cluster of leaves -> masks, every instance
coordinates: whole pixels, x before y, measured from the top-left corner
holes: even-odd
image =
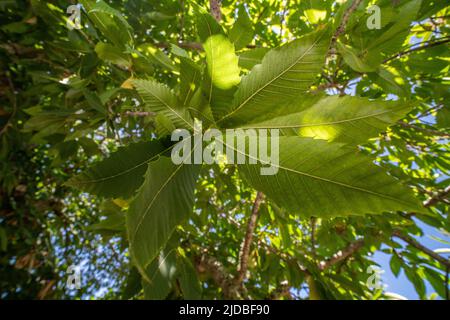
[[[440,297],[448,297],[448,265],[420,249],[411,236],[422,234],[421,224],[448,234],[450,227],[445,190],[448,184],[449,95],[448,88],[448,28],[444,21],[449,9],[443,2],[422,0],[406,1],[323,1],[314,5],[309,1],[222,1],[220,17],[192,1],[82,1],[82,30],[67,30],[64,2],[45,3],[33,0],[3,5],[2,17],[9,22],[0,27],[6,40],[2,45],[5,67],[6,108],[2,133],[2,156],[7,159],[1,184],[6,198],[21,184],[44,187],[28,180],[22,181],[7,166],[23,169],[28,161],[12,163],[13,139],[17,139],[36,156],[54,159],[27,174],[32,178],[47,170],[67,169],[61,178],[51,176],[52,192],[46,191],[44,198],[60,198],[66,212],[75,213],[70,225],[65,225],[63,235],[86,227],[106,239],[118,239],[121,264],[130,265],[128,278],[119,296],[126,298],[316,298],[341,299],[386,297],[385,291],[368,289],[366,268],[376,263],[370,256],[379,249],[391,255],[391,269],[397,276],[402,268],[421,298],[426,298],[425,278]],[[278,174],[262,177],[259,165],[248,165],[250,155],[245,152],[246,164],[175,165],[169,157],[173,144],[169,136],[176,127],[192,131],[197,118],[208,128],[280,129]],[[374,2],[382,9],[381,30],[368,30],[366,8]],[[102,202],[99,210],[77,200],[77,193],[68,186],[89,193],[80,195]],[[256,214],[260,217],[255,230],[246,226]],[[250,253],[243,249],[250,238],[255,233]],[[80,205],[89,218],[79,216]],[[96,212],[103,214],[100,223]],[[0,228],[7,223],[2,217]],[[46,214],[52,210],[40,208]]]

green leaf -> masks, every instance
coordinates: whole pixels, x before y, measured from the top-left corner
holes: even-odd
[[[169,15],[161,12],[153,11],[154,12],[150,12],[146,13],[146,16],[150,19],[156,21],[162,21],[174,19],[176,17],[173,15]]]
[[[411,89],[408,81],[405,81],[406,77],[400,72],[396,69],[392,67],[385,67],[381,66],[377,71],[378,78],[375,79],[375,82],[384,89],[386,93],[391,93],[399,96],[408,97],[410,96]]]
[[[415,268],[404,268],[406,276],[413,285],[420,298],[422,298],[425,296],[426,290],[424,282],[420,275],[418,273],[419,270]]]
[[[254,188],[263,192],[278,204],[303,216],[310,216],[327,217],[370,214],[377,214],[389,211],[424,211],[411,191],[394,178],[386,174],[382,168],[373,164],[371,159],[339,143],[328,143],[322,140],[292,136],[279,138],[279,164],[272,163],[273,168],[278,169],[277,175],[261,175],[261,165],[244,164],[238,166],[243,176]],[[266,160],[264,167],[269,167]]]
[[[256,65],[261,63],[264,57],[269,50],[268,48],[255,48],[255,49],[244,51],[240,53],[239,54],[239,66],[242,68],[249,70],[253,68]]]
[[[130,68],[132,65],[128,55],[124,53],[118,48],[110,44],[100,42],[95,46],[95,51],[100,59],[117,65],[123,68]]]
[[[122,299],[126,299],[127,300],[132,298],[140,292],[142,288],[141,281],[141,276],[137,269],[133,267],[132,266],[126,280],[126,285],[123,292],[122,297]]]
[[[170,71],[173,71],[178,72],[178,70],[174,63],[164,52],[150,44],[145,43],[147,44],[140,45],[138,48],[138,52],[134,51],[135,53],[140,54],[142,53],[148,60],[156,66],[159,66]]]
[[[153,80],[144,80],[136,79],[131,81],[149,110],[157,113],[161,113],[166,117],[171,120],[174,125],[178,128],[193,128],[193,122],[187,110],[187,109],[182,108],[178,102],[176,95],[166,86]]]
[[[83,92],[85,98],[91,108],[97,111],[101,114],[105,116],[107,116],[107,110],[100,99],[98,95],[94,92],[88,91],[90,90],[84,89]]]
[[[221,119],[219,122],[226,120],[226,124],[239,125],[247,122],[266,113],[278,105],[297,97],[307,91],[321,69],[328,49],[330,38],[329,28],[317,32],[309,34],[291,42],[279,48],[273,49],[266,54],[261,64],[254,67],[249,74],[243,78],[239,87],[235,94],[232,104],[232,111]]]
[[[385,55],[390,55],[396,53],[399,48],[400,48],[409,32],[410,26],[415,19],[420,8],[422,0],[412,0],[407,2],[397,10],[400,14],[393,25],[386,30],[383,28],[379,34],[380,36],[370,41],[366,50],[372,54],[377,54],[381,53]]]
[[[436,121],[437,121],[437,125],[441,128],[450,128],[450,108],[449,108],[445,106],[437,112]]]
[[[155,128],[156,134],[160,137],[166,136],[171,134],[176,128],[173,124],[170,119],[167,118],[164,114],[160,113],[155,118]]]
[[[390,261],[390,267],[393,273],[397,278],[399,274],[401,269],[402,261],[398,256],[396,253],[393,253],[391,258]]]
[[[71,186],[98,196],[109,197],[116,197],[129,198],[143,182],[148,163],[156,159],[164,150],[164,148],[159,141],[153,141],[151,142],[143,142],[129,145],[129,146],[120,148],[108,158],[96,164],[82,173],[70,179],[66,184]]]
[[[198,89],[194,94],[189,104],[188,108],[192,116],[202,121],[204,126],[209,127],[215,123],[213,115],[211,109],[210,105],[207,101],[203,94],[201,89]]]
[[[388,126],[393,124],[406,115],[411,108],[411,103],[407,103],[400,101],[372,101],[366,98],[347,96],[342,97],[336,96],[329,96],[318,100],[314,97],[305,96],[303,100],[290,102],[287,108],[280,108],[277,115],[270,114],[266,117],[256,119],[250,124],[243,126],[245,128],[266,128],[270,129],[277,128],[281,129],[287,133],[291,133],[306,137],[311,137],[331,141],[358,144],[367,141],[367,139],[377,136],[380,132],[385,131]],[[307,107],[305,101],[311,101],[310,107]],[[280,113],[285,110],[284,114]],[[271,120],[263,120],[268,118]]]
[[[107,199],[102,205],[100,209],[101,214],[106,217],[98,223],[92,225],[88,227],[88,230],[99,230],[116,231],[118,232],[125,231],[125,215],[121,208],[112,201]]]
[[[174,165],[171,159],[166,157],[160,157],[157,161],[151,162],[148,167],[144,182],[130,206],[127,218],[127,227],[130,245],[130,252],[138,269],[144,277],[146,268],[160,252],[172,234],[176,226],[182,223],[192,210],[194,199],[194,189],[200,166],[188,165]]]
[[[213,35],[206,40],[203,46],[206,54],[206,58],[208,69],[208,73],[212,81],[212,85],[216,86],[217,88],[226,90],[236,85],[240,82],[238,62],[238,58],[235,53],[233,44],[223,35]]]
[[[354,70],[360,72],[375,72],[384,59],[398,52],[402,46],[409,32],[410,26],[416,17],[422,0],[407,1],[403,6],[398,8],[396,13],[394,13],[397,18],[392,22],[385,25],[386,21],[383,21],[387,16],[391,15],[389,8],[382,8],[381,12],[383,28],[379,30],[370,30],[367,37],[364,32],[367,32],[366,26],[362,27],[357,21],[359,27],[357,32],[351,33],[349,37],[349,43],[343,44],[338,42],[337,48],[342,55],[346,63]]]
[[[354,70],[360,72],[372,72],[376,71],[378,63],[374,62],[368,61],[364,58],[358,50],[347,45],[337,42],[337,47],[338,51],[342,56],[345,62]]]
[[[218,119],[229,112],[231,106],[230,101],[232,98],[235,90],[235,86],[240,82],[240,70],[238,64],[238,58],[235,54],[233,44],[226,38],[222,35],[213,35],[206,40],[204,47],[206,55],[207,67],[207,76],[205,81],[204,90],[208,101],[210,105],[214,116]]]
[[[240,6],[239,9],[238,18],[230,31],[229,36],[230,40],[234,43],[236,50],[239,50],[243,48],[252,41],[254,32],[252,23],[244,6]]]
[[[186,257],[178,256],[179,276],[179,280],[181,289],[183,294],[183,298],[187,300],[197,300],[201,299],[202,289],[198,278],[195,270],[192,264]]]
[[[426,278],[430,283],[434,289],[440,296],[445,298],[446,294],[446,287],[445,278],[443,275],[436,271],[430,268],[426,267],[425,266],[424,271]],[[447,284],[447,286],[450,285],[450,284]]]
[[[211,15],[202,8],[197,5],[194,5],[194,9],[196,20],[197,30],[200,42],[204,43],[210,36],[217,34],[223,34],[223,29]]]
[[[201,75],[201,71],[199,67],[189,58],[181,57],[180,60],[180,89],[179,98],[183,106],[188,106],[191,99],[195,92],[198,88],[200,83]]]
[[[173,249],[169,249],[165,248],[160,254],[145,270],[145,276],[143,276],[142,287],[143,285],[145,299],[154,300],[161,300],[166,298],[172,288],[172,283],[175,277],[177,269],[176,262],[176,251]]]
[[[96,28],[100,30],[103,35],[112,43],[119,48],[124,49],[129,45],[133,45],[133,37],[131,33],[131,28],[127,21],[123,16],[120,11],[117,10],[108,5],[105,1],[96,1],[96,2],[85,0],[80,0],[80,2],[87,11],[90,21],[92,21]]]

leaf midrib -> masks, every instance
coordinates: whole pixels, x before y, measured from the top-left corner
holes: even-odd
[[[395,112],[393,111],[398,111],[405,108],[396,108],[398,109],[393,109],[387,110],[380,112],[353,118],[335,121],[319,123],[306,124],[290,125],[284,125],[276,126],[278,125],[268,126],[255,126],[249,125],[250,126],[245,126],[242,128],[254,129],[258,129],[285,128],[300,128],[305,127],[324,126],[329,125],[340,124],[355,121],[364,119],[374,117],[385,114]],[[280,117],[276,117],[272,120],[276,120],[278,118],[282,118]],[[281,116],[283,117],[287,117],[287,115],[285,116]],[[297,113],[300,114],[302,113]]]

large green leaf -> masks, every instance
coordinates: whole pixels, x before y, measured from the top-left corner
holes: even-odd
[[[209,104],[210,104],[214,117],[219,118],[230,112],[231,106],[230,102],[236,89],[236,85],[240,82],[240,70],[238,64],[238,57],[235,55],[234,46],[225,36],[218,34],[208,38],[204,44],[207,64],[207,73],[203,87]]]
[[[171,120],[174,125],[178,128],[193,128],[193,122],[187,110],[180,105],[175,94],[166,86],[153,80],[148,80],[134,79],[133,84],[149,110],[157,113],[161,113],[166,117]]]
[[[370,158],[364,155],[356,153],[353,148],[349,148],[339,143],[331,143],[321,140],[293,136],[279,138],[279,164],[271,164],[279,170],[276,175],[261,175],[260,169],[261,165],[239,164],[239,168],[245,179],[257,189],[263,192],[278,204],[303,216],[311,216],[326,217],[371,214],[377,214],[388,211],[424,211],[410,190],[394,178],[385,173],[383,169],[373,164]]]
[[[249,74],[243,78],[239,87],[235,94],[232,106],[232,111],[225,116],[220,121],[226,121],[226,124],[236,125],[245,123],[259,116],[263,115],[278,105],[302,94],[307,91],[321,69],[328,49],[330,38],[329,28],[309,34],[291,42],[279,48],[273,49],[266,54],[261,64],[254,67]]]
[[[284,114],[280,114],[268,120],[260,120],[256,119],[254,123],[249,124],[243,127],[252,128],[277,128],[282,129],[288,133],[292,132],[301,136],[318,138],[330,141],[343,142],[357,144],[363,142],[372,137],[375,137],[389,126],[405,116],[407,112],[411,109],[411,103],[407,103],[399,101],[371,101],[366,98],[347,96],[342,97],[336,96],[328,96],[317,101],[312,97],[306,97],[301,101],[292,101],[289,106],[289,110]],[[312,103],[310,107],[305,107],[304,102],[310,100]]]
[[[127,229],[129,238],[131,254],[137,267],[144,276],[146,267],[151,263],[165,245],[173,232],[176,226],[183,222],[192,210],[194,199],[194,191],[196,179],[199,171],[199,166],[191,165],[174,165],[171,159],[166,157],[162,157],[155,161],[150,163],[145,176],[145,180],[131,204],[129,210],[127,217]]]
[[[235,55],[234,46],[225,36],[218,34],[210,37],[205,41],[204,46],[208,69],[208,74],[211,79],[212,85],[221,89],[228,89],[236,85],[240,82],[238,62],[238,57]]]
[[[66,184],[99,196],[129,198],[144,181],[144,175],[147,169],[148,163],[157,158],[159,154],[163,153],[164,148],[159,141],[153,141],[151,142],[143,142],[129,145],[129,146],[120,148],[108,158],[96,164],[82,173],[70,179]]]

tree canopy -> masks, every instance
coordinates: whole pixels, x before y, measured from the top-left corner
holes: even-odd
[[[389,299],[399,297],[379,285],[370,285],[370,270],[379,264],[374,255],[379,251],[389,256],[391,273],[405,276],[421,299],[449,299],[450,245],[450,154],[449,25],[450,7],[446,1],[418,0],[293,0],[217,1],[169,0],[59,1],[20,0],[0,2],[0,299],[60,299],[93,298],[116,299]],[[177,129],[193,133],[200,120],[204,131],[213,128],[225,133],[227,129],[280,133],[277,139],[275,174],[263,175],[264,156],[250,154],[251,141],[242,152],[232,147],[233,155],[247,161],[235,164],[217,154],[215,163],[174,163],[170,156],[176,144],[170,136]],[[80,269],[80,286],[70,287],[68,281],[73,265]],[[421,242],[424,237],[432,237],[439,249],[431,248]],[[194,153],[198,144],[195,135],[188,153]]]

